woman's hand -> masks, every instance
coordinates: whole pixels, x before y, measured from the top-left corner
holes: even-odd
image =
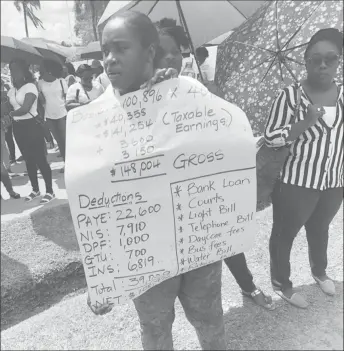
[[[89,294],[87,298],[87,303],[92,312],[97,315],[103,315],[111,311],[113,307],[113,305],[108,304],[104,304],[99,307],[96,308],[91,305],[91,302]]]
[[[309,104],[307,108],[307,112],[305,118],[305,119],[309,124],[310,127],[314,126],[318,121],[325,113],[325,112],[324,108],[320,105],[315,105]]]
[[[149,91],[152,87],[154,85],[160,82],[173,78],[177,78],[178,76],[178,72],[176,69],[172,68],[165,68],[163,69],[157,69],[154,74],[154,76],[140,87],[141,89],[145,89]]]

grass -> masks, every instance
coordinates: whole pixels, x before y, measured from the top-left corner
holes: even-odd
[[[2,223],[1,230],[1,315],[4,316],[22,301],[27,299],[27,294],[40,294],[40,290],[45,289],[50,285],[65,279],[69,275],[82,269],[78,245],[73,226],[68,204],[63,205],[37,211],[28,216],[22,216]],[[47,228],[54,228],[53,232]]]

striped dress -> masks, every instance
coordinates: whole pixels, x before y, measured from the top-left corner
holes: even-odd
[[[336,105],[336,116],[333,124],[329,126],[321,119],[312,127],[308,129],[289,145],[289,153],[281,172],[281,180],[283,183],[318,190],[324,190],[332,188],[343,187],[343,86],[338,86],[339,93]],[[273,103],[265,131],[265,139],[268,146],[276,148],[286,145],[286,140],[291,124],[296,123],[305,119],[307,107],[311,102],[301,87],[295,84],[288,87],[281,91],[279,95]],[[298,97],[301,91],[300,109],[295,119],[295,113]]]

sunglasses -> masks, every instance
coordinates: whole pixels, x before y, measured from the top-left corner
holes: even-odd
[[[314,55],[311,57],[307,59],[307,62],[313,66],[319,67],[324,61],[327,67],[331,67],[337,64],[339,60],[339,55],[337,54],[329,54],[325,56],[319,55]]]

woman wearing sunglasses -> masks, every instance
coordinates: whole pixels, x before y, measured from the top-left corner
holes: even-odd
[[[312,276],[326,295],[335,295],[335,285],[326,273],[329,226],[341,206],[343,195],[343,87],[338,85],[334,81],[343,47],[343,35],[337,29],[329,28],[318,31],[311,39],[304,54],[307,72],[307,78],[299,84],[289,86],[281,92],[273,104],[265,132],[265,138],[270,148],[289,146],[289,154],[282,169],[280,181],[276,185],[272,195],[273,211],[273,226],[270,241],[270,249],[271,279],[273,287],[277,294],[296,307],[306,308],[308,303],[299,293],[294,292],[290,276],[290,255],[294,239],[302,227],[305,226],[309,252],[309,258]]]

